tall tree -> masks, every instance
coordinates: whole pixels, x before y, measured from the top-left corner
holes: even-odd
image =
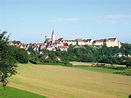
[[[1,33],[0,34],[0,82],[3,84],[4,88],[7,84],[8,83],[7,78],[11,76],[16,74],[17,72],[16,73],[16,69],[17,65],[16,67],[16,61],[13,55],[14,55],[13,51],[12,50],[8,44],[9,36],[6,37],[5,34],[8,32],[5,31]]]

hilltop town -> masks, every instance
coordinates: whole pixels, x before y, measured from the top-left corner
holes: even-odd
[[[52,51],[56,51],[56,49],[58,49],[62,51],[67,51],[69,45],[73,45],[74,46],[76,45],[81,46],[85,45],[94,46],[101,46],[106,45],[108,47],[115,47],[115,46],[120,48],[122,46],[120,41],[116,38],[99,39],[93,41],[92,39],[84,39],[78,38],[74,40],[66,40],[62,38],[57,39],[56,41],[55,36],[54,29],[51,34],[51,37],[48,37],[46,34],[45,39],[46,40],[42,43],[29,43],[31,44],[18,43],[16,44],[11,41],[10,40],[9,45],[14,45],[20,48],[22,48],[26,50],[28,50],[29,47],[32,47],[34,51],[38,51],[44,49],[46,49]]]

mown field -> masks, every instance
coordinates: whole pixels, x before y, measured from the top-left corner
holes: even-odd
[[[128,96],[131,92],[131,77],[129,76],[120,75],[107,73],[98,72],[76,68],[70,67],[57,66],[45,65],[22,64],[21,64],[19,64],[18,71],[19,73],[16,75],[10,78],[9,81],[10,81],[8,85],[13,87],[17,88],[31,92],[41,95],[46,96],[50,98],[127,98]]]

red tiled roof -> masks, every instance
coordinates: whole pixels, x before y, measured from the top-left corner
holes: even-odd
[[[67,46],[60,46],[57,48],[63,49],[67,48]]]

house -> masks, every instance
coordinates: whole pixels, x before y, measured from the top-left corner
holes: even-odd
[[[40,44],[40,50],[45,49],[46,48],[46,44],[45,43],[41,43],[43,44]]]
[[[7,43],[9,44],[7,45],[14,45],[12,46],[16,45],[11,41]]]
[[[65,45],[59,40],[55,40],[55,47],[59,48],[57,47],[62,46]]]
[[[48,59],[50,57],[48,55],[44,55],[43,58],[44,59]]]
[[[85,39],[83,40],[84,44],[85,45],[92,45],[92,40],[90,39]]]
[[[94,40],[92,44],[95,45],[99,46],[106,45],[108,47],[115,47],[116,46],[120,48],[122,46],[118,39],[116,38],[110,38],[106,39]]]
[[[123,56],[122,53],[118,53],[118,57],[122,57]]]
[[[127,57],[131,58],[131,55],[128,54]]]
[[[79,45],[84,45],[84,41],[82,39],[78,38],[77,37],[76,41],[78,44]]]
[[[61,60],[59,56],[56,56],[56,58],[58,61],[62,61]]]
[[[59,46],[58,49],[62,51],[67,51],[68,47],[66,46]]]
[[[51,46],[47,46],[46,49],[50,51],[52,51],[52,47]]]
[[[17,47],[22,49],[26,49],[26,44],[22,44],[22,43],[18,45],[17,46]]]
[[[116,38],[108,38],[110,39],[106,39],[105,42],[104,42],[107,47],[115,47],[116,46],[120,48],[122,46],[118,39]]]
[[[74,40],[64,40],[65,43],[67,43],[67,45],[76,45],[77,42]]]
[[[33,50],[35,51],[39,51],[39,49],[40,45],[35,43],[33,45]]]
[[[104,45],[104,40],[106,39],[102,39],[98,40],[94,40],[92,44],[93,45],[100,46]]]

